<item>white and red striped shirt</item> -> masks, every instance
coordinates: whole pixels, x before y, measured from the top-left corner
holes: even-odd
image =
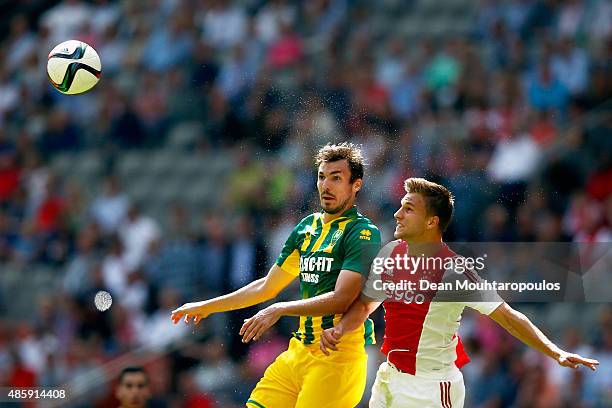
[[[481,282],[480,277],[472,270],[467,269],[460,275],[451,270],[441,268],[424,270],[420,269],[411,273],[405,270],[387,270],[381,274],[371,274],[362,292],[366,297],[384,302],[386,324],[383,344],[381,350],[392,364],[400,371],[414,375],[436,378],[447,378],[470,361],[457,333],[463,311],[466,306],[488,315],[503,303],[496,292],[476,293],[477,296],[458,296],[454,298],[447,293],[443,294],[437,290],[415,291],[398,290],[393,292],[374,289],[373,280],[377,279],[390,282],[411,281],[417,283],[423,279],[435,283],[457,279],[466,279],[472,282]],[[408,243],[398,240],[392,242],[382,249],[380,255],[394,258],[398,255],[409,255]],[[444,244],[434,257],[445,259],[460,257]],[[414,295],[420,293],[425,300],[417,303]]]

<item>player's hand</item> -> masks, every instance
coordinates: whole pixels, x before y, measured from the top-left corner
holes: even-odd
[[[277,322],[282,315],[280,308],[276,305],[273,305],[261,310],[251,318],[245,320],[245,321],[239,332],[240,335],[243,336],[242,343],[247,343],[252,340],[258,340],[261,336],[266,331]]]
[[[193,318],[193,323],[197,325],[201,320],[207,317],[210,313],[210,311],[206,310],[206,304],[203,302],[190,302],[192,303],[187,303],[180,307],[172,311],[171,318],[174,324],[177,324],[182,318],[186,324],[190,324],[189,323]]]
[[[340,341],[340,340],[344,333],[339,327],[334,327],[324,330],[321,335],[320,346],[321,351],[326,355],[330,355],[329,349],[337,352],[337,345]]]
[[[575,369],[580,365],[584,365],[594,371],[596,370],[599,364],[598,360],[586,358],[574,353],[562,352],[557,359],[558,362],[561,366],[568,367]]]

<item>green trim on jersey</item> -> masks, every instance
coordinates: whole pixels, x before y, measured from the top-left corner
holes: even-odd
[[[337,218],[327,223],[323,223],[323,213],[315,213],[306,217],[298,223],[289,236],[276,262],[277,265],[287,272],[300,278],[300,291],[302,299],[306,299],[333,291],[339,274],[342,269],[356,272],[367,278],[371,263],[380,248],[380,233],[377,227],[366,217],[357,212],[356,207],[352,207]],[[340,320],[341,315],[322,316],[300,316],[300,326],[293,336],[305,344],[312,344],[318,342],[321,331],[334,326],[334,319]],[[372,344],[373,336],[373,326],[371,320],[365,322],[363,328],[364,344]]]
[[[246,403],[247,404],[252,404],[259,408],[266,408],[265,406],[251,399],[248,399]]]
[[[364,323],[364,335],[365,345],[368,345],[375,344],[376,340],[375,341],[374,325],[373,321],[370,319],[368,317]]]
[[[305,328],[304,335],[304,344],[312,344],[314,341],[315,335],[314,337],[313,330],[313,317],[311,316],[307,316],[305,320],[305,325],[304,323]]]

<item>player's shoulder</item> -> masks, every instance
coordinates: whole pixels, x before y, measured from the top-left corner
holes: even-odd
[[[383,245],[379,250],[378,257],[385,258],[392,257],[399,254],[407,253],[407,243],[401,239],[397,239],[389,242]]]
[[[375,223],[369,218],[359,212],[356,212],[356,214],[352,223],[351,223],[353,227],[361,227],[366,228],[373,231],[379,232],[379,230]]]
[[[320,213],[312,213],[304,217],[296,224],[296,228],[301,227],[307,225],[312,225],[315,219],[320,217]]]
[[[320,217],[320,213],[318,212],[313,212],[315,213],[311,213],[302,218],[300,222],[298,223],[312,223],[313,220]]]
[[[475,283],[482,280],[479,273],[485,266],[482,259],[461,255],[447,248],[447,250],[442,252],[441,256],[445,261],[445,269],[443,278],[446,282],[449,278],[454,280],[459,279],[465,279]]]
[[[316,212],[308,215],[303,218],[297,223],[295,225],[292,232],[292,235],[297,235],[313,233],[316,227],[314,220],[316,216]]]
[[[357,213],[354,219],[353,219],[348,227],[349,229],[347,232],[352,236],[360,239],[369,241],[374,240],[378,242],[380,241],[380,232],[378,227],[367,217],[359,213]]]
[[[377,226],[369,218],[357,212],[350,220],[349,224],[346,226],[345,233],[350,241],[351,240],[367,241],[380,244],[380,232]]]

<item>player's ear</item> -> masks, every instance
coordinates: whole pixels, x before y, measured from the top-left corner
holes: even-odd
[[[432,216],[431,218],[430,216],[427,222],[427,228],[429,229],[438,228],[440,219],[439,218],[438,216]]]
[[[356,179],[353,183],[353,190],[356,194],[361,189],[362,185],[362,179]]]

